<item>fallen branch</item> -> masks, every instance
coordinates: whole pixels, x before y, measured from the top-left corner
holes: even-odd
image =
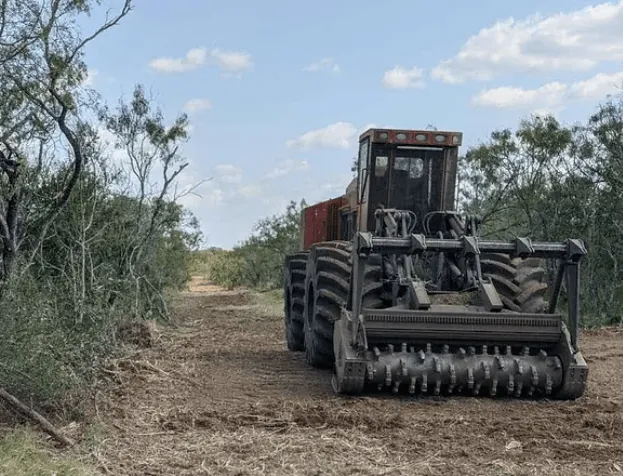
[[[74,442],[70,439],[59,432],[52,424],[36,411],[28,407],[4,389],[5,388],[0,387],[0,398],[12,407],[13,410],[29,418],[39,424],[43,430],[59,442],[65,446],[73,446]]]

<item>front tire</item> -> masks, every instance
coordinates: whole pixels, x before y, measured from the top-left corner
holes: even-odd
[[[481,263],[483,277],[490,278],[494,285],[505,307],[513,311],[538,314],[547,312],[548,304],[544,296],[548,289],[548,285],[544,280],[546,273],[541,259],[532,257],[526,258],[512,258],[506,254],[496,253],[482,254]]]
[[[342,307],[347,304],[352,270],[351,243],[346,241],[318,243],[310,251],[305,282],[305,309],[304,314],[305,354],[308,364],[318,368],[332,368],[334,361],[333,340],[334,322],[340,319]],[[379,308],[384,304],[380,297],[382,289],[382,276],[380,256],[371,256],[368,261],[365,271],[363,305],[369,308]]]

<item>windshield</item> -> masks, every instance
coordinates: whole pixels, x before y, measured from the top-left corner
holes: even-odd
[[[397,171],[407,172],[409,179],[417,179],[423,176],[424,170],[424,159],[421,157],[408,157],[396,156],[394,162],[394,170]]]
[[[411,146],[393,146],[389,144],[372,144],[369,156],[370,170],[367,177],[369,181],[368,198],[368,223],[375,224],[374,211],[380,207],[414,211],[417,216],[420,225],[426,214],[437,207],[441,190],[441,182],[444,172],[444,149],[440,148]]]
[[[391,150],[389,163],[391,168],[391,174],[388,181],[385,185],[386,189],[387,205],[390,208],[413,211],[417,214],[419,224],[430,210],[433,192],[432,169],[437,169],[443,161],[443,150],[439,149],[408,147],[410,148],[395,148]]]

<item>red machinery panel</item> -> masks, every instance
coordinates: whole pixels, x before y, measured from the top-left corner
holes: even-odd
[[[344,197],[340,197],[320,202],[304,209],[302,226],[303,230],[303,249],[307,250],[312,244],[324,241],[329,241],[338,240],[340,235],[339,218],[339,208],[344,204]]]

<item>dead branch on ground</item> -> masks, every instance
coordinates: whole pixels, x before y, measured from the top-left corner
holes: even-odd
[[[75,443],[72,440],[61,433],[46,419],[40,414],[23,403],[4,389],[5,388],[0,387],[0,398],[10,406],[12,410],[21,415],[27,417],[40,425],[43,430],[64,446],[74,446]]]

